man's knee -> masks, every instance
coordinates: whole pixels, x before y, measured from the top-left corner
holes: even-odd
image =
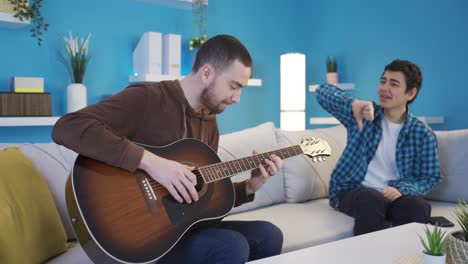
[[[373,209],[376,211],[380,212],[384,212],[388,203],[383,195],[380,191],[374,189],[368,188],[361,188],[358,193],[356,198],[355,205],[359,211],[359,209],[366,210]]]
[[[418,196],[404,196],[399,199],[395,200],[392,206],[392,215],[400,221],[403,221],[403,223],[415,222],[424,223],[428,223],[430,218],[431,212],[431,207],[429,203],[423,198]]]
[[[243,263],[248,262],[250,249],[249,244],[246,238],[242,234],[233,231],[228,233],[224,238],[223,244],[226,246],[219,245],[217,255],[222,257],[222,259],[227,260],[233,260],[228,263]]]
[[[269,256],[270,255],[276,255],[280,253],[282,248],[283,242],[283,234],[281,230],[275,225],[269,222],[264,221],[260,221],[262,230],[263,228],[263,232],[265,235],[265,239],[264,239],[268,246],[268,252],[270,252]]]
[[[251,241],[250,256],[249,260],[254,260],[268,257],[280,254],[282,249],[283,241],[283,234],[281,230],[275,225],[269,222],[263,221],[256,221],[251,223],[253,226],[251,227],[255,229],[256,236],[250,236]]]

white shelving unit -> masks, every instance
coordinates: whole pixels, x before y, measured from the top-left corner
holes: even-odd
[[[30,21],[23,21],[23,22],[13,16],[13,14],[2,12],[0,12],[0,28],[8,28],[12,29],[19,28],[26,26],[30,24]]]
[[[332,117],[323,117],[319,118],[310,118],[308,122],[312,125],[333,125],[340,124],[338,120],[336,118]],[[418,118],[422,120],[424,122],[428,124],[443,124],[444,122],[444,117],[442,116],[419,116]]]
[[[160,4],[172,7],[184,9],[191,9],[193,4],[194,0],[132,0],[134,1],[150,3]],[[208,4],[208,0],[207,0],[207,4]]]
[[[336,86],[343,90],[351,90],[355,89],[355,84],[353,83],[340,83],[336,84]],[[312,84],[314,85],[309,85],[309,92],[316,92],[314,91],[318,88],[319,84]]]
[[[57,121],[60,117],[61,116],[54,116],[52,117],[0,117],[0,127],[15,127],[36,126],[53,126]]]
[[[147,74],[143,74],[145,75],[141,75],[135,76],[136,75],[129,76],[129,82],[131,83],[152,82],[157,82],[161,81],[168,80],[182,79],[185,76],[169,75],[163,75]],[[262,86],[262,79],[249,79],[247,85],[247,86],[256,87]]]

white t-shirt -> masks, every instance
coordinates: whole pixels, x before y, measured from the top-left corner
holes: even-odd
[[[382,191],[388,186],[388,182],[392,180],[398,180],[400,177],[395,161],[396,153],[396,147],[398,136],[403,124],[398,124],[392,123],[384,117],[381,122],[382,130],[382,136],[377,149],[375,155],[369,164],[368,169],[362,184],[365,187],[371,188]]]

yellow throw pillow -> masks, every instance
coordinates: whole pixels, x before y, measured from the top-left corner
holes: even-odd
[[[19,263],[40,263],[67,250],[68,246],[66,234],[52,196],[45,180],[29,159],[17,148],[8,148],[0,152],[0,263],[14,264]]]

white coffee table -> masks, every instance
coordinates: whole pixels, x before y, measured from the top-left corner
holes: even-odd
[[[340,264],[347,263],[374,264],[417,263],[422,253],[423,248],[419,239],[418,234],[424,237],[424,224],[413,223],[383,230],[359,236],[349,238],[291,252],[272,257],[249,262],[253,264],[270,264],[313,263]],[[453,230],[444,228],[448,233]]]

